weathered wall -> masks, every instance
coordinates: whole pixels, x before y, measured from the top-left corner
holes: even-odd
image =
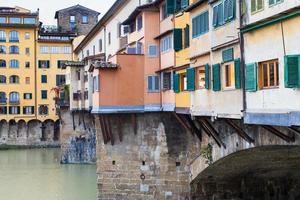
[[[116,115],[109,115],[108,118],[110,122],[112,133],[114,140],[114,146],[110,143],[104,144],[104,140],[100,124],[99,116],[96,116],[95,120],[97,136],[97,163],[98,185],[98,200],[111,199],[120,199],[124,200],[129,199],[143,200],[150,199],[188,199],[190,195],[190,190],[189,186],[190,178],[190,173],[189,164],[192,160],[199,152],[199,146],[197,137],[183,130],[171,113],[146,113],[144,114],[138,114],[136,118],[137,125],[136,134],[134,132],[134,126],[132,122],[132,118],[130,114]],[[119,120],[122,125],[117,125]]]

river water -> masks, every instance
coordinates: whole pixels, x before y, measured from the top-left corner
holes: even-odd
[[[60,149],[35,149],[33,150],[14,150],[0,151],[0,200],[96,200],[96,165],[62,165],[59,163],[60,157]]]

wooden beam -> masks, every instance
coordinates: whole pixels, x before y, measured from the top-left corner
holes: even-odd
[[[295,140],[295,138],[284,134],[272,126],[268,125],[262,125],[262,127],[271,133],[277,136],[285,141],[289,143],[292,142],[296,141]]]
[[[173,112],[173,114],[179,123],[188,131],[192,132],[192,131],[186,124],[179,116],[176,112]]]
[[[238,135],[249,143],[254,143],[254,139],[252,138],[240,127],[230,119],[225,119],[225,122],[234,129],[235,129]]]
[[[294,133],[299,135],[300,137],[300,130],[299,130],[296,128],[292,126],[293,127],[288,127],[288,129]]]
[[[134,112],[132,115],[131,113],[132,123],[133,129],[135,136],[137,133],[137,126],[136,115]]]
[[[192,119],[189,117],[191,116],[185,115],[185,117],[187,121],[191,127],[191,128],[196,135],[200,141],[201,143],[202,139],[202,134],[201,132],[194,123]]]
[[[197,118],[197,120],[200,125],[206,134],[210,137],[212,136],[209,130],[208,128],[207,130],[207,128],[200,119]]]
[[[114,139],[111,127],[110,118],[110,117],[108,114],[106,117],[106,123],[108,134],[110,137],[111,145],[114,145]]]
[[[204,127],[205,125],[210,132],[212,136],[220,148],[222,145],[226,150],[226,147],[225,142],[224,144],[219,136],[219,134],[215,129],[208,121],[209,120],[203,119],[199,119],[202,120]]]
[[[107,144],[108,140],[106,133],[106,132],[103,120],[103,116],[101,115],[99,115],[100,126],[101,128],[103,138],[104,142],[104,144]]]
[[[122,130],[121,117],[119,114],[117,117],[117,126],[119,138],[120,142],[124,141],[123,140]]]

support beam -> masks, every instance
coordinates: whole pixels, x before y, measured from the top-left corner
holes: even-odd
[[[207,128],[202,122],[200,119],[197,119],[197,121],[200,125],[206,134],[210,137],[212,136],[209,130],[208,128],[207,130]]]
[[[180,117],[177,113],[173,112],[174,117],[175,117],[180,124],[188,131],[192,132],[191,128],[188,128],[190,127],[186,125],[186,124]]]
[[[100,115],[99,116],[100,125],[101,129],[104,142],[104,144],[107,144],[108,140],[108,137],[107,136],[104,122],[103,117],[104,116]]]
[[[133,129],[135,136],[137,133],[137,124],[136,115],[134,112],[132,115],[131,113],[132,123]]]
[[[202,134],[201,132],[194,123],[192,119],[189,117],[191,116],[185,115],[185,118],[193,131],[196,135],[200,141],[201,143],[202,139]]]
[[[300,130],[299,130],[296,128],[292,126],[293,127],[288,127],[288,129],[294,133],[299,135],[300,137]]]
[[[199,119],[202,120],[203,125],[207,127],[207,128],[210,132],[212,136],[220,148],[222,145],[226,150],[226,145],[224,144],[219,136],[219,134],[215,129],[208,121],[209,120],[203,119]]]
[[[111,143],[111,145],[114,145],[114,139],[111,126],[110,121],[110,117],[111,116],[107,115],[105,120],[106,122],[107,132],[109,136]]]
[[[118,134],[120,142],[124,141],[123,140],[122,130],[121,117],[119,114],[117,117],[117,124]]]
[[[269,125],[262,125],[262,127],[271,133],[279,137],[285,141],[289,143],[292,142],[296,141],[295,140],[295,138],[284,134],[275,128]]]
[[[235,130],[236,130],[236,131],[238,135],[249,143],[254,143],[254,139],[253,139],[240,127],[230,119],[225,119],[225,122]]]

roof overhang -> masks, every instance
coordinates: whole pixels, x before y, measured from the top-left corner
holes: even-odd
[[[190,5],[189,6],[185,8],[185,12],[189,12],[201,5],[203,3],[209,0],[199,0],[195,2]]]
[[[128,25],[133,21],[134,21],[137,16],[142,12],[145,11],[159,11],[158,6],[157,8],[156,3],[155,1],[151,3],[150,3],[140,6],[137,7],[129,16],[122,24],[123,25]]]
[[[116,69],[120,66],[117,64],[116,64],[109,62],[98,60],[98,61],[93,62],[90,66],[88,71],[91,72],[95,69]]]
[[[85,65],[85,63],[81,61],[68,61],[66,62],[65,62],[62,68],[65,69],[67,67],[84,67]]]

